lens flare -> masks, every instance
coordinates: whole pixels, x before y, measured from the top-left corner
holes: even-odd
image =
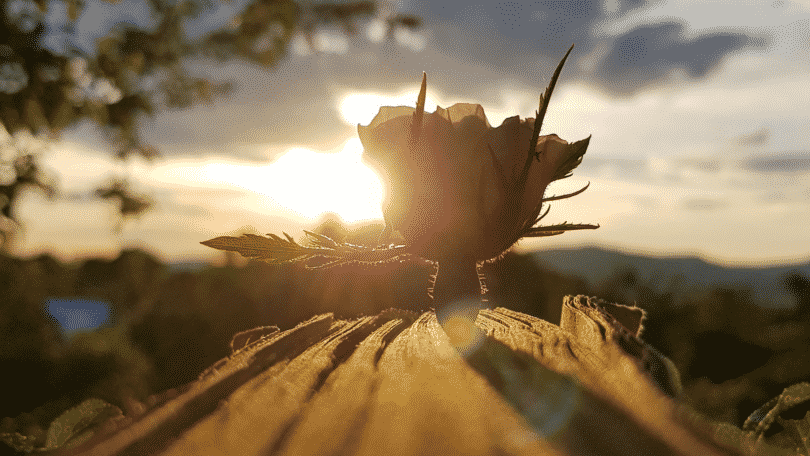
[[[485,332],[475,325],[475,320],[477,316],[479,308],[478,304],[473,302],[467,303],[462,302],[437,311],[437,318],[441,325],[444,329],[454,347],[460,355],[466,356],[471,354],[480,347],[485,338]]]

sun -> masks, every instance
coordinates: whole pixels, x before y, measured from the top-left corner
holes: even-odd
[[[202,167],[201,176],[204,180],[240,187],[272,199],[276,204],[312,220],[327,212],[337,213],[343,220],[350,223],[365,220],[382,219],[381,207],[383,195],[382,185],[375,173],[361,162],[362,146],[358,138],[352,138],[347,141],[341,151],[336,153],[318,152],[303,148],[290,149],[271,164],[259,166],[247,164],[221,163],[209,163]]]
[[[339,103],[339,110],[345,122],[351,125],[355,126],[359,124],[367,125],[371,122],[382,106],[408,106],[415,107],[418,94],[419,87],[416,85],[413,89],[395,94],[389,95],[368,92],[364,93],[348,93],[343,96]],[[426,100],[426,111],[431,112],[436,110],[436,101],[429,94]]]
[[[350,138],[339,153],[323,153],[301,148],[291,149],[274,163],[267,166],[266,173],[261,181],[256,183],[254,190],[272,197],[279,204],[295,211],[310,219],[314,219],[326,212],[334,212],[347,222],[382,218],[381,206],[383,195],[382,184],[374,172],[362,163],[361,158],[363,150],[358,138]]]
[[[305,148],[292,148],[271,164],[260,166],[241,164],[211,163],[204,166],[202,172],[203,178],[209,181],[230,184],[269,197],[277,204],[313,221],[323,214],[329,212],[337,214],[347,223],[382,219],[383,188],[378,176],[362,162],[363,149],[360,140],[355,137],[347,140],[339,152],[319,152]],[[351,125],[369,124],[382,106],[415,106],[418,91],[417,87],[412,90],[392,95],[385,95],[373,93],[348,93],[337,104],[344,120]],[[426,105],[429,111],[436,110],[436,102],[428,98]]]

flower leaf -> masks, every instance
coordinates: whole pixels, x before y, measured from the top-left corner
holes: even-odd
[[[544,197],[541,202],[546,202],[560,200],[570,198],[578,195],[584,192],[589,186],[590,182],[583,187],[583,188],[577,191],[570,193],[561,195],[557,195],[549,197]]]
[[[566,231],[589,229],[595,229],[599,228],[599,225],[585,224],[571,224],[564,222],[560,224],[538,227],[534,227],[524,232],[521,237],[541,237],[552,236],[562,234]]]
[[[570,177],[573,170],[581,163],[590,141],[591,136],[589,136],[582,140],[574,142],[566,146],[567,157],[559,166],[555,172],[552,181]]]
[[[546,112],[550,101],[550,97],[553,91],[563,66],[574,46],[573,43],[572,45],[558,65],[546,89],[540,98],[539,106],[539,110],[536,114],[535,123],[529,150],[529,157],[536,157],[536,148],[539,135]]]
[[[550,97],[553,91],[563,66],[574,46],[573,43],[558,65],[544,93],[540,96],[539,111],[537,111],[529,148],[523,168],[519,177],[515,182],[515,186],[517,193],[522,193],[525,187],[532,161],[535,158],[539,160],[539,155],[536,150],[543,121],[545,115],[550,101]]]
[[[306,268],[312,269],[327,268],[351,262],[368,263],[373,264],[396,260],[401,260],[410,256],[405,246],[397,245],[390,245],[379,248],[337,242],[321,234],[305,231],[307,246],[299,245],[288,233],[283,233],[286,239],[274,234],[270,233],[265,237],[252,234],[243,234],[239,237],[221,236],[200,243],[215,249],[236,252],[247,258],[266,262],[270,264],[278,264],[294,262],[305,262],[319,257],[326,262],[311,261]]]
[[[5,432],[0,434],[0,441],[5,443],[16,451],[20,452],[29,453],[33,452],[35,448],[36,437],[34,436],[23,435],[18,432]]]
[[[93,436],[96,431],[97,426],[111,419],[117,419],[123,417],[121,410],[117,407],[97,398],[91,398],[66,411],[50,424],[46,435],[45,449],[67,448],[79,445]]]
[[[307,240],[312,246],[316,247],[329,248],[333,249],[338,247],[338,245],[335,241],[328,237],[323,235],[308,231],[304,230],[304,231],[308,238]]]
[[[274,264],[307,259],[314,254],[308,250],[315,250],[303,247],[298,244],[288,235],[284,233],[287,239],[283,239],[272,233],[264,237],[252,234],[243,234],[239,237],[221,236],[201,243],[206,246],[221,250],[234,251],[247,258],[265,261]]]

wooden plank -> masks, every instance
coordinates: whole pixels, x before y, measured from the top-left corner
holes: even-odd
[[[303,353],[285,363],[279,363],[260,373],[232,394],[216,411],[199,422],[161,455],[184,455],[192,454],[221,455],[257,455],[275,452],[296,424],[296,420],[310,397],[320,386],[338,362],[348,356],[361,341],[380,325],[382,318],[366,317],[352,322],[340,321],[333,323],[334,332],[324,339],[308,347]]]
[[[557,326],[540,319],[534,320],[527,315],[501,308],[481,310],[475,323],[489,335],[505,343],[514,349],[519,349],[530,355],[544,366],[558,373],[574,375],[579,377],[583,376],[580,358],[587,355],[576,343],[572,343],[570,334],[563,331]]]
[[[436,455],[459,454],[471,455],[516,454],[552,455],[558,454],[539,438],[489,384],[485,379],[468,366],[454,348],[432,312],[423,314],[412,326],[402,332],[386,349],[378,363],[379,385],[371,399],[368,421],[359,440],[356,455]]]
[[[307,405],[300,421],[280,450],[278,454],[291,455],[337,455],[353,453],[363,428],[368,422],[370,400],[379,384],[380,377],[375,367],[386,346],[403,330],[412,324],[414,318],[396,318],[387,322],[377,329],[367,338],[363,340],[347,362],[339,366],[327,380],[326,384]]]
[[[624,315],[633,331],[592,302],[567,301],[565,329],[525,314],[501,308],[481,311],[475,324],[482,330],[473,349],[458,352],[432,312],[417,314],[393,310],[351,321],[335,321],[331,314],[321,315],[285,332],[267,326],[235,335],[231,356],[215,364],[173,399],[140,416],[132,418],[116,432],[97,435],[80,447],[55,453],[61,455],[148,455],[231,454],[396,455],[493,454],[516,455],[739,455],[752,453],[737,448],[747,442],[742,434],[704,421],[682,404],[668,396],[651,375],[644,342],[639,339],[642,318]],[[724,430],[735,439],[722,438]],[[720,442],[736,442],[734,448]]]
[[[239,387],[284,358],[294,357],[315,341],[325,337],[334,321],[331,313],[312,318],[291,329],[274,335],[256,344],[248,351],[243,351],[202,380],[194,383],[187,391],[158,408],[142,416],[138,420],[107,438],[101,435],[78,447],[57,453],[58,455],[79,454],[89,456],[124,455],[128,454],[137,455],[152,454],[180,435],[190,426],[211,412]]]
[[[591,393],[580,382],[585,372],[578,360],[583,353],[578,344],[556,326],[546,327],[541,336],[532,332],[523,315],[518,319],[512,319],[512,312],[498,309],[481,313],[478,322],[493,338],[487,340],[483,347],[467,360],[494,383],[503,396],[556,448],[565,454],[630,455],[660,455],[679,454],[655,436],[631,421],[614,406]],[[561,371],[577,376],[562,375]]]
[[[641,454],[736,455],[742,452],[716,442],[706,430],[698,430],[686,419],[678,403],[665,395],[651,380],[649,373],[644,371],[639,360],[630,356],[615,343],[594,344],[588,339],[586,347],[560,328],[525,314],[513,319],[518,313],[499,308],[491,311],[482,311],[478,323],[496,339],[517,352],[532,356],[536,361],[552,370],[565,372],[572,364],[578,365],[575,377],[587,388],[579,388],[576,393],[579,403],[575,411],[569,410],[568,422],[557,436],[552,436],[553,442],[567,454],[588,453],[610,455]],[[587,332],[591,338],[608,332],[598,329]],[[549,338],[555,341],[553,351],[538,347],[546,346]],[[540,329],[541,333],[530,334],[527,328]],[[589,319],[588,323],[606,324]]]

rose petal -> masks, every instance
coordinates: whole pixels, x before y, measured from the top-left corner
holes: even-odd
[[[423,114],[421,127],[413,138],[412,127],[415,109],[410,107],[383,107],[368,126],[358,125],[358,134],[365,150],[363,159],[379,172],[386,189],[383,211],[387,227],[400,232],[414,253],[433,259],[467,254],[486,259],[496,256],[504,250],[535,211],[556,171],[567,158],[567,142],[553,134],[538,137],[539,160],[532,158],[524,189],[519,189],[518,181],[526,164],[533,128],[533,119],[520,120],[518,116],[508,118],[497,128],[491,128],[481,105],[460,102],[446,109],[437,106],[436,112]]]
[[[555,173],[559,167],[567,158],[566,152],[568,143],[555,134],[540,136],[537,143],[537,151],[539,155],[539,160],[533,159],[526,185],[521,212],[521,217],[525,219],[533,211],[543,198],[546,188],[550,184]]]
[[[457,103],[446,110],[446,118],[452,122],[454,126],[461,122],[464,119],[470,116],[482,120],[487,129],[491,128],[489,124],[482,106],[478,104],[464,103]]]

